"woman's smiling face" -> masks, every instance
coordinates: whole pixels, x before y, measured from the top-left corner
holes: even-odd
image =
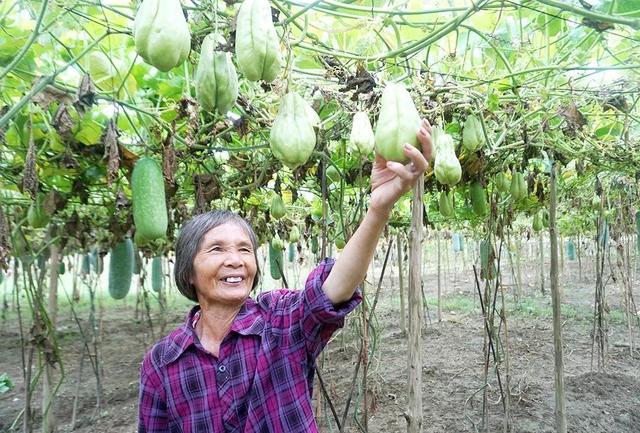
[[[253,282],[257,272],[257,266],[254,249],[250,237],[244,228],[233,222],[227,222],[208,231],[205,235],[193,262],[193,275],[191,282],[196,290],[199,303],[237,305],[242,303],[249,295],[253,286]]]

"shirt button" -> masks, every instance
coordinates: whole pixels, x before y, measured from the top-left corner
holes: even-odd
[[[218,367],[218,371],[222,373],[224,373],[226,371],[226,367],[225,365],[221,365]]]

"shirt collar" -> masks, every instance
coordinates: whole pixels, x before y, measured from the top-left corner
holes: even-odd
[[[195,342],[194,334],[195,332],[195,325],[200,317],[200,305],[195,305],[188,313],[184,323],[170,334],[165,340],[162,361],[165,365],[174,361]],[[243,335],[253,335],[260,336],[264,328],[265,320],[258,303],[249,297],[242,306],[235,318],[231,326],[230,331]]]

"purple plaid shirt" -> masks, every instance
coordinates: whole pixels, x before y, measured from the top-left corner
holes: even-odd
[[[333,259],[326,259],[309,274],[304,291],[278,290],[259,294],[256,300],[248,299],[240,310],[220,346],[218,359],[203,348],[192,326],[199,316],[199,306],[195,306],[190,312],[185,323],[154,345],[144,358],[141,368],[139,411],[139,432],[155,433],[164,432],[205,433],[302,433],[317,432],[311,401],[315,361],[333,333],[343,325],[344,317],[357,306],[361,299],[358,291],[348,302],[334,306],[321,288],[334,263]]]

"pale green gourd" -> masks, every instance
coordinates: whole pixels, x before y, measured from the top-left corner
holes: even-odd
[[[464,124],[463,131],[463,147],[470,152],[475,152],[481,148],[485,142],[485,138],[480,120],[473,114],[468,116]]]
[[[136,52],[148,63],[161,71],[166,72],[182,64],[189,55],[191,44],[191,37],[188,25],[184,16],[180,0],[143,0],[141,5],[135,17],[133,30]]]
[[[278,37],[273,24],[270,5],[267,0],[244,0],[241,5],[236,20],[236,33],[235,48],[237,63],[240,71],[249,81],[256,81],[263,80],[267,82],[273,81],[280,71],[283,61],[280,49]]]
[[[311,155],[316,144],[316,133],[314,128],[319,122],[319,117],[306,101],[297,92],[289,92],[282,98],[280,108],[270,132],[270,147],[274,155],[288,167],[292,170],[305,163]]]
[[[226,114],[234,105],[238,95],[238,79],[236,71],[231,59],[230,53],[226,52],[216,51],[216,47],[217,43],[215,34],[211,33],[204,38],[201,49],[200,59],[197,68],[195,78],[196,95],[201,107],[207,111],[212,112],[217,110],[222,115]]]
[[[452,186],[456,184],[460,181],[462,172],[460,163],[455,153],[453,138],[439,127],[434,127],[432,130],[432,139],[435,156],[434,171],[436,179],[442,184]]]
[[[389,83],[384,90],[381,99],[381,106],[375,132],[375,148],[378,154],[386,160],[402,163],[408,162],[409,158],[404,155],[403,146],[407,143],[421,150],[421,147],[416,135],[420,127],[420,117],[410,95],[402,84],[394,83]]]
[[[349,143],[351,147],[362,155],[368,155],[374,150],[375,138],[371,124],[367,113],[363,112],[356,112],[354,116],[350,136]]]

